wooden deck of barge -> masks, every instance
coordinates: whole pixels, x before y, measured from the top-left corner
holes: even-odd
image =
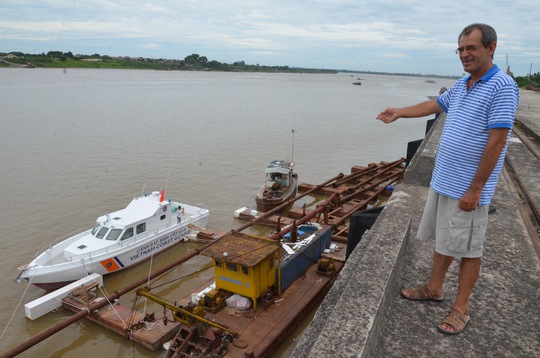
[[[304,276],[300,278],[279,297],[274,297],[274,303],[266,305],[261,304],[255,313],[252,308],[244,312],[234,308],[226,307],[215,313],[207,312],[206,318],[230,329],[240,334],[229,347],[226,357],[268,357],[277,347],[298,325],[301,321],[322,299],[335,279],[336,275],[330,277],[317,274],[317,266],[313,265]],[[134,311],[129,307],[118,303],[113,305],[108,305],[89,314],[87,319],[107,329],[111,330],[144,346],[154,351],[160,350],[166,342],[172,340],[180,328],[180,323],[169,320],[167,325],[163,325],[163,313],[155,313],[155,320],[144,325],[139,329],[128,335],[126,327],[135,322],[143,321],[145,316],[140,312]],[[73,298],[65,297],[63,301],[63,307],[73,312],[77,312],[86,309],[87,305]],[[190,294],[177,301],[178,305],[186,306],[191,298]],[[336,259],[344,256],[345,248],[333,254]],[[344,262],[336,261],[336,274],[343,267]],[[200,287],[199,291],[203,290],[213,282],[209,281]],[[235,319],[230,318],[235,315]]]
[[[151,350],[156,351],[162,349],[163,344],[173,339],[180,326],[179,322],[168,322],[166,326],[163,323],[163,312],[155,313],[155,319],[151,322],[141,325],[139,329],[132,330],[128,337],[128,332],[127,327],[133,324],[144,320],[144,316],[141,312],[133,311],[131,307],[118,303],[111,305],[107,305],[90,313],[86,318],[95,323],[124,337],[126,337],[142,345]],[[87,309],[88,305],[72,297],[67,297],[62,300],[63,308],[75,313]],[[101,297],[97,299],[105,299]]]

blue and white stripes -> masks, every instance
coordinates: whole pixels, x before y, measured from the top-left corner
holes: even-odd
[[[489,130],[496,128],[512,128],[514,121],[519,99],[519,90],[514,80],[494,65],[491,70],[487,73],[467,91],[467,86],[470,76],[458,80],[452,88],[439,96],[437,100],[440,106],[447,112],[447,116],[437,154],[434,172],[431,185],[435,191],[443,195],[459,200],[468,189],[476,173],[489,138]],[[491,175],[484,187],[480,201],[480,205],[488,205],[491,201],[504,160],[506,145]]]

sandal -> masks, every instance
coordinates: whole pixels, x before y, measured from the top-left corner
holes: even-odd
[[[440,325],[438,326],[438,330],[442,333],[450,335],[460,334],[465,328],[470,319],[469,314],[463,314],[454,308],[444,319]],[[443,324],[447,324],[445,325],[450,326],[455,330],[450,331],[442,327]]]
[[[401,291],[401,295],[406,299],[411,300],[425,300],[437,302],[441,302],[443,300],[443,296],[442,293],[440,297],[438,297],[428,289],[427,285],[426,285],[419,288],[408,288],[406,289],[410,292],[408,296],[403,293],[405,289]]]

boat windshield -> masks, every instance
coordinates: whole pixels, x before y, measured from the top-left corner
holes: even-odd
[[[121,229],[111,229],[109,233],[106,238],[106,240],[116,241],[120,235],[122,231]]]
[[[109,229],[109,228],[103,226],[101,227],[100,227],[94,235],[97,239],[101,239],[105,237]]]
[[[95,236],[101,226],[100,224],[96,223],[96,224],[92,230],[91,233],[94,237]]]

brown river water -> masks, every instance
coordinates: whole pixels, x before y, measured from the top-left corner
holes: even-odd
[[[98,216],[125,207],[133,197],[166,187],[166,196],[211,210],[209,228],[225,231],[241,226],[233,217],[234,210],[246,206],[255,207],[254,197],[264,178],[264,168],[273,159],[294,159],[301,183],[319,184],[342,172],[348,174],[352,166],[398,159],[405,156],[407,143],[425,137],[425,120],[405,119],[387,126],[374,118],[385,107],[410,105],[437,94],[441,87],[451,87],[453,79],[437,79],[435,84],[424,82],[426,78],[359,74],[270,74],[78,69],[0,69],[0,260],[0,351],[5,352],[68,316],[67,312],[57,311],[33,321],[25,318],[23,305],[43,295],[44,291],[25,282],[16,285],[17,267],[29,262],[39,250],[58,238],[93,224]],[[83,319],[26,351],[19,357],[88,357],[92,356],[159,357],[161,353],[149,351]],[[205,257],[171,271],[165,280],[174,281],[154,292],[160,295],[181,297],[212,276]],[[140,265],[105,277],[105,287],[109,294],[196,247],[196,242],[180,244]],[[131,305],[135,294],[121,297],[122,304]],[[287,356],[286,347],[276,355]],[[360,77],[362,86],[353,86]]]

